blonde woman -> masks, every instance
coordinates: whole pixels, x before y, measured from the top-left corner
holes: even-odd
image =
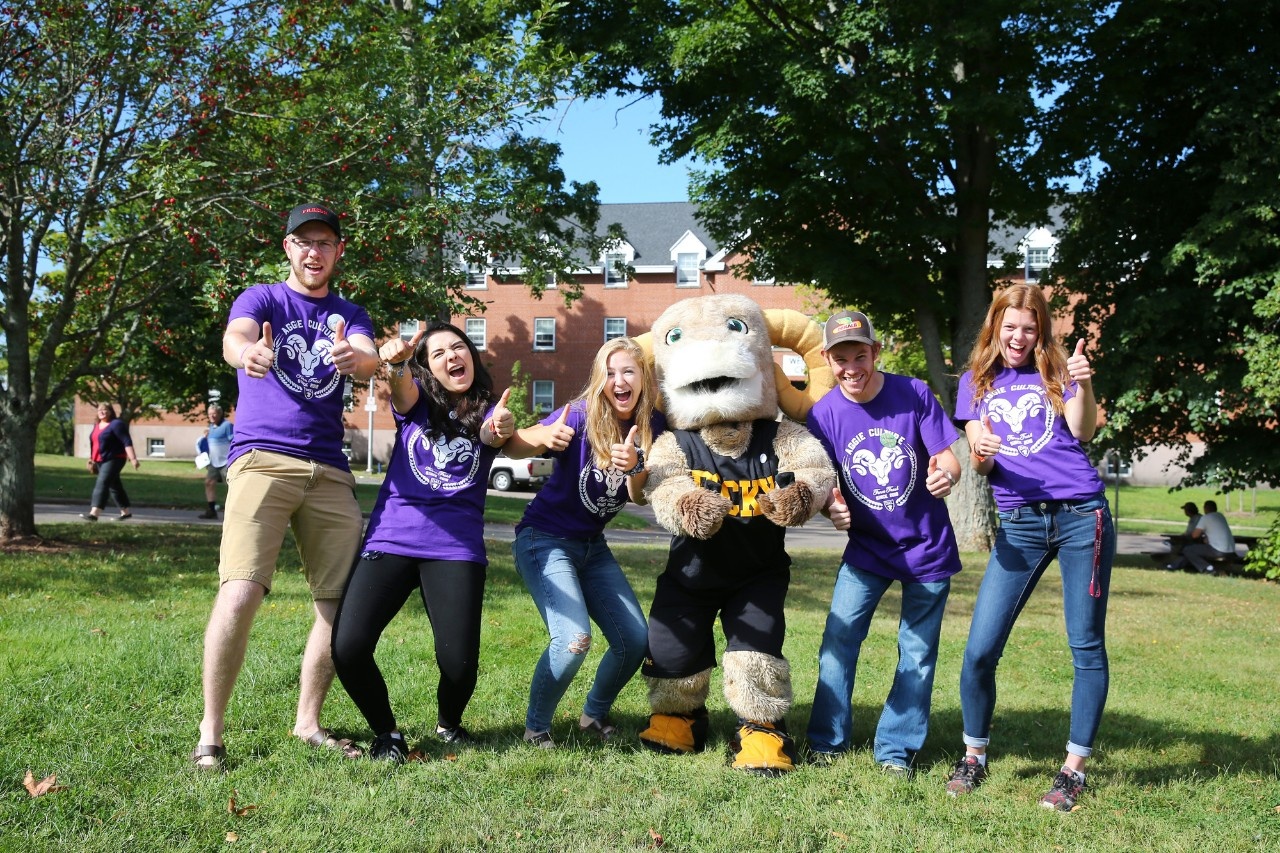
[[[515,457],[546,453],[557,459],[554,474],[529,505],[518,527],[513,549],[517,568],[550,632],[550,642],[534,668],[524,740],[543,749],[556,746],[550,732],[554,711],[582,664],[591,644],[591,621],[595,622],[608,642],[579,722],[580,729],[606,741],[617,731],[607,715],[619,693],[640,667],[647,644],[647,626],[642,608],[602,534],[605,526],[629,500],[643,504],[644,454],[665,427],[665,420],[655,408],[657,384],[641,349],[630,337],[608,341],[595,356],[587,386],[580,396],[532,427],[516,431],[505,451]]]

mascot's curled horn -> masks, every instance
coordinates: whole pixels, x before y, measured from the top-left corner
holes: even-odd
[[[671,306],[654,322],[650,342],[670,429],[652,444],[645,491],[660,524],[674,534],[667,566],[659,578],[650,617],[649,655],[643,666],[653,713],[640,738],[644,745],[660,752],[687,753],[704,749],[708,725],[707,700],[715,653],[714,624],[718,614],[727,637],[722,676],[726,701],[741,721],[731,741],[733,767],[761,775],[779,775],[795,768],[795,748],[783,722],[792,700],[789,665],[782,653],[785,626],[783,608],[788,589],[790,559],[784,547],[785,527],[800,525],[817,513],[836,483],[833,467],[820,443],[801,424],[778,418],[779,394],[764,311],[744,295],[715,295],[684,300]],[[803,419],[803,410],[788,412]]]

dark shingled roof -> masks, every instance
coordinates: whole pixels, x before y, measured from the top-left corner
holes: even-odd
[[[636,254],[632,263],[637,266],[672,264],[670,250],[686,231],[691,231],[708,249],[708,256],[714,255],[720,248],[695,217],[697,207],[691,202],[653,202],[640,203],[601,204],[598,233],[603,233],[611,223],[619,223],[622,227],[628,242],[634,247]]]

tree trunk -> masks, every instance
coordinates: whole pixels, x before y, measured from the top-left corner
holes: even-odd
[[[9,419],[0,438],[0,543],[36,535],[34,516],[34,466],[36,423],[28,423],[23,420]]]
[[[961,551],[990,551],[994,545],[996,525],[995,505],[987,478],[973,471],[968,463],[970,448],[965,436],[962,432],[960,439],[952,448],[961,461],[962,475],[954,487],[948,500],[948,511],[956,534],[958,546]]]
[[[989,186],[982,180],[976,192],[958,212],[960,218],[957,236],[956,266],[958,302],[952,345],[952,359],[956,380],[963,373],[973,346],[984,321],[991,297],[986,261],[989,232]],[[960,440],[955,447],[964,475],[953,491],[948,507],[961,551],[989,551],[993,547],[997,522],[993,497],[987,479],[973,472],[969,464],[969,444],[962,430]],[[995,158],[991,140],[976,135],[979,139],[973,146],[974,155],[981,164]],[[974,174],[982,174],[989,169],[977,168]]]

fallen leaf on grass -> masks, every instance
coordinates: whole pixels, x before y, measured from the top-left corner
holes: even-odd
[[[235,843],[238,839],[238,835],[234,832],[229,831],[226,835],[226,841],[229,843]]]
[[[832,830],[831,835],[843,841],[847,841],[849,840],[847,835],[843,833]]]
[[[236,800],[238,794],[238,790],[233,790],[232,794],[229,798],[227,809],[229,813],[239,817],[243,817],[249,812],[258,808],[256,804],[251,804],[241,807],[237,807]]]
[[[662,847],[664,843],[663,836],[651,828],[648,831],[653,843],[653,847]]]
[[[56,775],[51,774],[38,782],[35,782],[32,772],[28,769],[26,772],[23,783],[31,798],[39,797],[47,793],[52,793],[65,790],[67,786],[56,784]]]
[[[97,636],[106,636],[106,631],[101,628],[96,627],[91,629],[90,633]]]
[[[406,758],[406,762],[418,762],[425,763],[430,759],[421,750],[415,749],[410,752]]]
[[[1274,807],[1274,811],[1279,814],[1280,814],[1280,805],[1278,805]]]

